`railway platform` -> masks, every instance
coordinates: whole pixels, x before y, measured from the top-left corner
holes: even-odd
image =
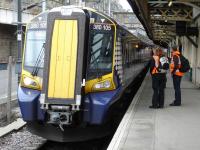
[[[200,123],[199,115],[200,113],[200,94],[199,96],[200,89],[198,88],[185,77],[182,80],[182,106],[168,106],[174,98],[174,92],[172,80],[169,74],[165,93],[165,105],[164,109],[150,109],[152,95],[151,80],[150,75],[147,75],[141,87],[134,98],[131,104],[117,130],[107,150],[173,150],[199,150],[200,146],[200,129],[199,131]]]

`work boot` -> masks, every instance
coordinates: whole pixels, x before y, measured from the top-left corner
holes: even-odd
[[[181,106],[181,104],[176,104],[173,103],[169,104],[169,106]]]
[[[154,109],[158,108],[155,106],[149,106],[149,108]]]
[[[164,106],[159,106],[156,108],[164,108]]]

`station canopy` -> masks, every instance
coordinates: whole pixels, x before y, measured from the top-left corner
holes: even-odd
[[[155,43],[165,47],[167,47],[170,41],[173,41],[176,37],[177,36],[187,36],[195,46],[195,42],[193,41],[192,40],[191,36],[198,36],[198,27],[195,27],[194,23],[200,16],[200,0],[128,0],[128,1],[138,18],[145,28],[150,39],[152,39]]]

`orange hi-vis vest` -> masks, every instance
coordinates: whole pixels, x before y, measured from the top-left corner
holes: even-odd
[[[179,71],[179,70],[181,66],[180,56],[180,52],[178,51],[176,51],[172,53],[172,57],[170,67],[170,72],[172,73],[174,69],[175,65],[174,64],[174,56],[177,56],[179,61],[178,64],[178,69],[176,69],[176,72],[174,74],[178,76],[183,76],[184,74],[184,73]]]
[[[156,74],[157,73],[158,73],[157,67],[158,69],[159,65],[159,56],[153,56],[153,58],[155,61],[155,65],[152,71],[152,75]]]

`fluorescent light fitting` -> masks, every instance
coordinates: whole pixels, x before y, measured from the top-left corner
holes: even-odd
[[[169,8],[172,4],[174,2],[171,0],[169,0],[168,4]]]

